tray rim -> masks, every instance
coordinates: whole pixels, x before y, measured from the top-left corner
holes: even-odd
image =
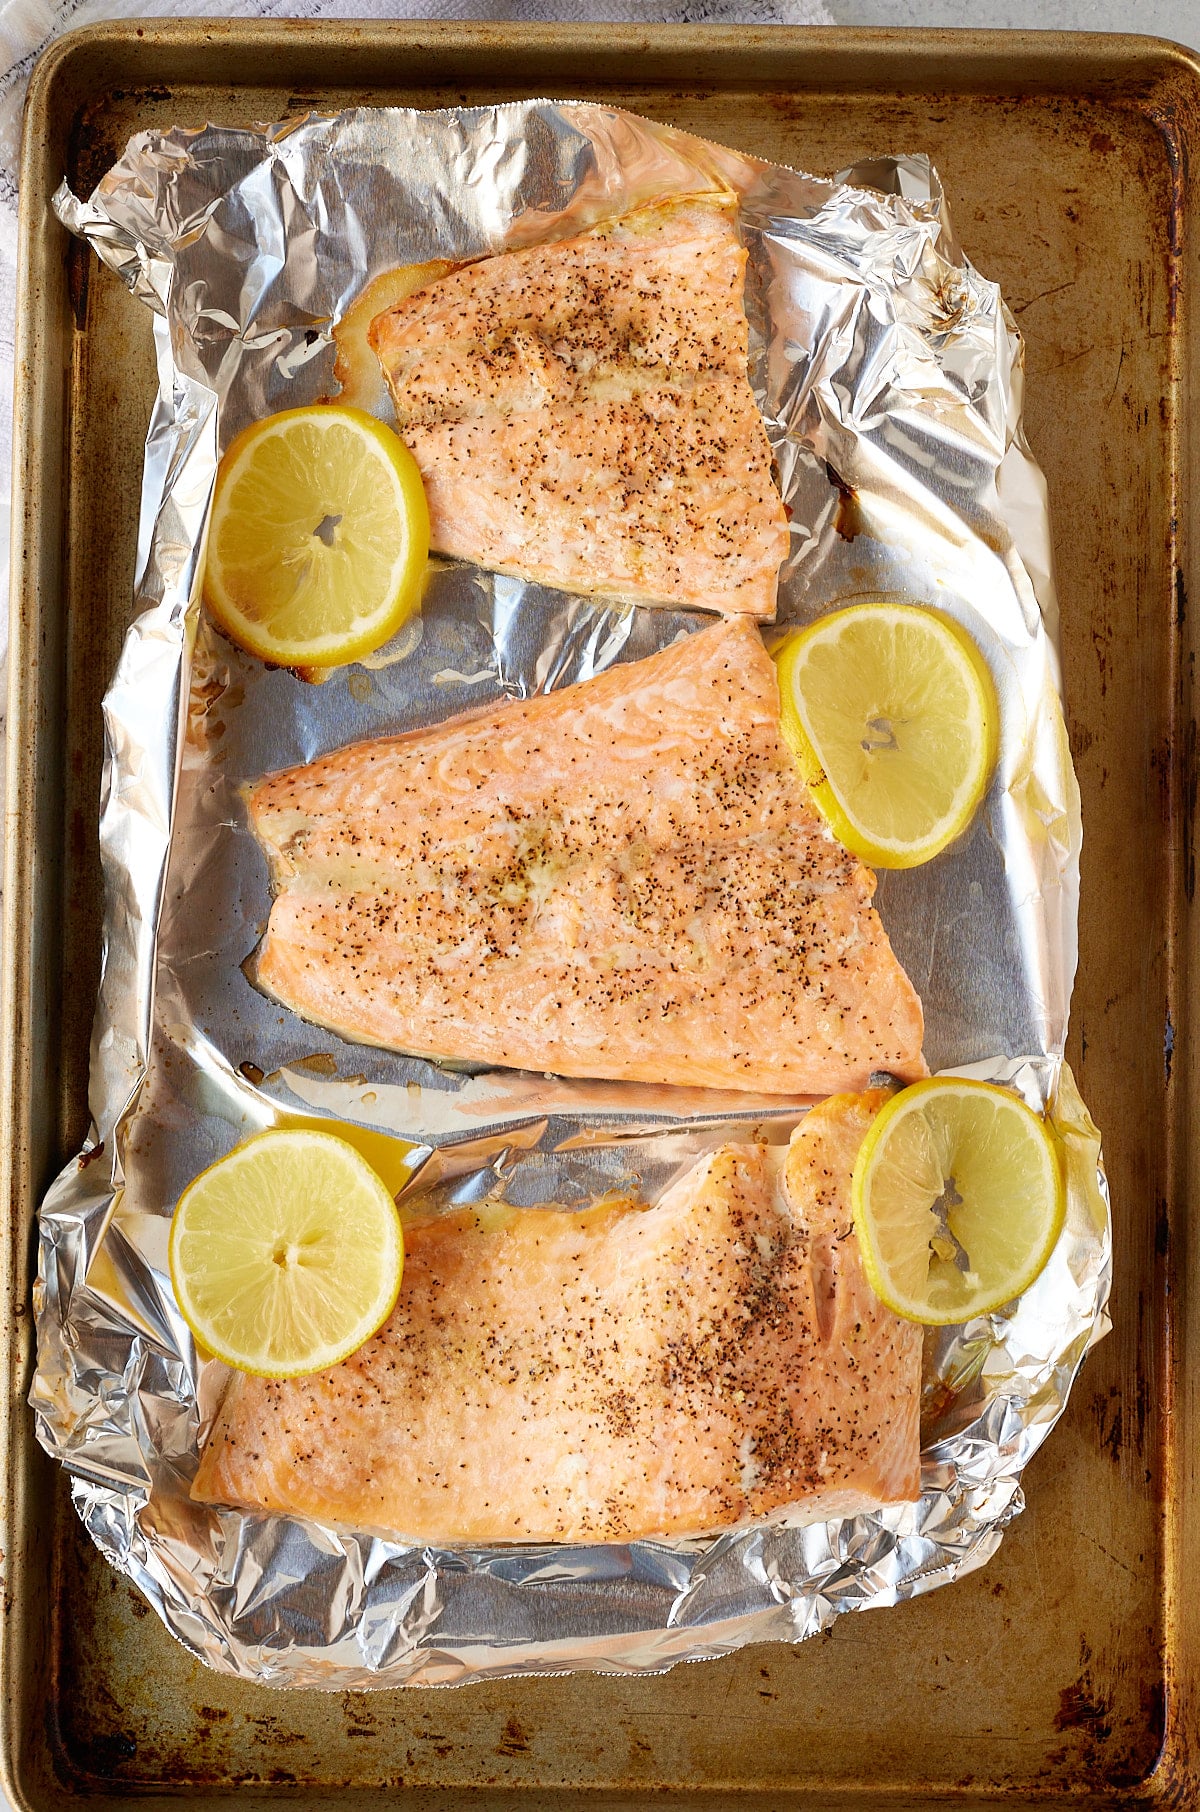
[[[29,1308],[20,1292],[22,1243],[28,1251],[41,1180],[33,1177],[32,1093],[38,954],[48,926],[38,915],[43,866],[38,849],[37,795],[54,792],[28,715],[31,702],[52,720],[55,679],[39,658],[54,599],[53,563],[42,532],[39,437],[62,379],[38,350],[53,299],[66,300],[62,234],[47,207],[58,180],[53,126],[60,93],[77,69],[98,56],[127,89],[173,79],[155,60],[236,50],[248,53],[246,86],[262,87],[253,53],[341,49],[355,60],[385,59],[375,83],[387,85],[387,54],[503,51],[595,53],[606,61],[652,54],[687,61],[724,50],[779,63],[779,83],[796,92],[838,92],[832,72],[857,72],[856,93],[925,91],[941,86],[954,93],[1070,93],[1067,75],[1086,71],[1118,89],[1135,77],[1183,76],[1200,92],[1200,53],[1166,38],[1140,34],[980,29],[858,28],[710,25],[613,25],[427,21],[145,18],[77,27],[45,46],[30,76],[22,141],[14,403],[12,548],[2,935],[7,959],[0,1023],[0,1173],[10,1210],[0,1246],[0,1341],[10,1369],[0,1406],[0,1784],[14,1807],[35,1808],[18,1768],[17,1682],[27,1670],[16,1613],[27,1570],[23,1564],[31,1473],[54,1464],[36,1449],[26,1402],[30,1341]],[[1188,1606],[1188,1560],[1200,1548],[1200,1507],[1179,1427],[1198,1428],[1200,1403],[1186,1357],[1200,1353],[1200,1295],[1179,1290],[1184,1268],[1174,1238],[1163,1316],[1167,1331],[1163,1524],[1165,1733],[1159,1761],[1145,1780],[1122,1792],[1122,1802],[1181,1803],[1200,1796],[1200,1609]],[[1200,596],[1200,495],[1178,482],[1187,444],[1181,401],[1192,372],[1188,336],[1200,258],[1186,231],[1189,199],[1184,176],[1176,169],[1177,339],[1182,359],[1172,378],[1175,490],[1170,502],[1172,567],[1180,584],[1191,577]],[[1200,915],[1184,911],[1176,959],[1185,997],[1174,1003],[1181,1085],[1168,1118],[1170,1199],[1192,1199],[1200,1178],[1200,1158],[1187,1148],[1191,955],[1200,952]],[[1194,796],[1196,753],[1174,752],[1170,897],[1181,900],[1189,786]],[[1192,681],[1177,637],[1176,717],[1191,722]],[[782,69],[788,54],[802,51],[804,72]],[[341,67],[313,89],[347,85]],[[237,1794],[246,1806],[268,1798],[250,1787]],[[173,1803],[154,1791],[137,1794],[148,1805]],[[638,71],[641,84],[671,77]]]

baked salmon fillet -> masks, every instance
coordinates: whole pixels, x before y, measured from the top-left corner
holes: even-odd
[[[420,1541],[475,1543],[605,1541],[713,1532],[795,1506],[811,1517],[833,1517],[919,1496],[920,1329],[883,1307],[865,1279],[852,1223],[849,1180],[856,1151],[887,1091],[835,1097],[808,1113],[783,1158],[756,1144],[729,1144],[700,1161],[651,1208],[607,1203],[578,1213],[555,1208],[451,1212],[408,1229],[401,1298],[384,1329],[342,1365],[298,1381],[235,1377],[205,1447],[191,1494],[195,1500],[291,1514]]]
[[[871,905],[875,876],[835,841],[816,812],[780,733],[776,669],[752,623],[734,617],[584,682],[402,736],[363,742],[259,782],[248,795],[248,818],[270,861],[275,898],[252,972],[258,986],[295,1012],[349,1039],[430,1057],[585,1077],[814,1096],[866,1085],[874,1070],[910,1079],[924,1074],[921,1005]]]
[[[627,217],[567,239],[508,252],[460,268],[379,314],[368,332],[393,398],[401,434],[422,469],[434,550],[568,590],[770,617],[775,612],[778,570],[789,546],[786,514],[772,477],[770,446],[747,377],[748,326],[743,304],[746,258],[729,212],[716,205],[686,204]]]

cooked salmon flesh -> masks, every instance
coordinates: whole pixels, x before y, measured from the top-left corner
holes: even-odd
[[[747,377],[748,326],[743,304],[746,258],[729,212],[714,205],[687,204],[627,218],[558,242],[508,252],[470,264],[395,304],[373,321],[369,334],[393,397],[401,434],[421,467],[429,503],[432,546],[441,552],[565,589],[769,617],[774,615],[778,572],[788,546],[787,518],[772,476],[770,447]]]
[[[713,1532],[795,1506],[811,1517],[835,1517],[918,1496],[921,1331],[880,1304],[865,1279],[852,1226],[849,1179],[856,1151],[886,1092],[832,1098],[804,1118],[784,1159],[755,1144],[729,1144],[701,1160],[652,1208],[607,1204],[584,1210],[457,1210],[409,1229],[401,1298],[384,1329],[341,1366],[295,1381],[235,1378],[203,1453],[193,1499],[305,1516],[355,1529],[446,1543],[609,1541]]]
[[[260,987],[297,1013],[351,1040],[421,1055],[583,1077],[814,1096],[865,1086],[874,1070],[912,1079],[923,1074],[921,1005],[871,904],[875,876],[836,842],[817,813],[780,734],[776,671],[753,624],[735,617],[575,685],[406,735],[363,742],[259,782],[248,798],[249,819],[270,860],[275,897],[254,973]]]

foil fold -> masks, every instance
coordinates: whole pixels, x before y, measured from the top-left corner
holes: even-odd
[[[146,442],[134,620],[106,699],[100,842],[106,879],[105,950],[91,1064],[92,1139],[52,1186],[41,1211],[34,1406],[40,1440],[69,1469],[76,1508],[94,1540],[191,1651],[216,1668],[270,1684],[342,1690],[558,1670],[653,1671],[764,1639],[801,1640],[849,1611],[895,1604],[984,1564],[1022,1506],[1021,1473],[1058,1418],[1088,1346],[1105,1331],[1112,1237],[1099,1140],[1062,1058],[1076,950],[1080,810],[1063,724],[1045,485],[1022,435],[1022,345],[996,286],[974,270],[953,233],[936,173],[919,157],[876,158],[827,181],[765,164],[608,107],[536,101],[437,113],[365,109],[278,126],[142,133],[86,202],[60,189],[57,212],[153,311],[160,388]],[[528,696],[645,655],[707,621],[701,614],[571,596],[452,563],[434,562],[421,614],[375,657],[311,688],[240,653],[200,616],[197,592],[219,451],[252,418],[334,394],[335,325],[369,280],[398,263],[467,258],[568,233],[670,196],[732,197],[747,250],[751,369],[792,525],[780,586],[779,631],[845,601],[883,594],[934,604],[969,627],[990,663],[1002,711],[1001,763],[972,829],[929,868],[881,875],[875,903],[925,1006],[930,1068],[1005,1082],[1054,1121],[1068,1162],[1067,1227],[1042,1277],[1006,1312],[927,1338],[919,1503],[826,1523],[785,1514],[707,1540],[496,1549],[415,1547],[290,1519],[192,1505],[187,1488],[227,1374],[198,1355],[171,1295],[166,1252],[171,1209],[188,1180],[249,1133],[289,1115],[332,1116],[405,1141],[405,1198],[580,1203],[615,1187],[653,1198],[698,1155],[730,1136],[786,1142],[804,1101],[453,1069],[345,1043],[266,1002],[245,973],[270,905],[266,869],[239,804],[242,783],[355,739],[417,727],[499,698]]]

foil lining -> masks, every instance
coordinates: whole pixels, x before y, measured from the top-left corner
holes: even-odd
[[[140,135],[87,202],[59,190],[57,211],[154,311],[160,389],[147,437],[134,620],[106,698],[101,838],[107,890],[104,965],[91,1062],[92,1141],[53,1184],[41,1212],[34,1407],[42,1444],[66,1465],[84,1525],[188,1648],[214,1667],[270,1684],[345,1689],[570,1669],[647,1672],[766,1639],[812,1636],[844,1611],[897,1603],[983,1564],[1022,1505],[1020,1474],[1059,1416],[1087,1347],[1104,1332],[1112,1251],[1100,1143],[1062,1058],[1076,948],[1080,809],[1062,721],[1045,487],[1021,432],[1022,350],[1010,314],[957,245],[935,173],[921,158],[874,159],[827,181],[762,164],[613,109],[535,101],[486,109],[366,110],[254,130],[212,127]],[[653,1197],[697,1154],[731,1134],[786,1141],[804,1101],[447,1069],[343,1042],[266,1002],[243,973],[268,913],[267,871],[239,805],[242,782],[358,738],[412,728],[498,698],[526,696],[644,655],[707,621],[701,614],[598,602],[435,561],[421,614],[373,659],[312,687],[241,654],[204,622],[197,603],[206,519],[219,449],[251,418],[335,393],[333,327],[368,281],[398,263],[465,258],[566,233],[661,197],[733,192],[747,249],[752,380],[772,441],[792,526],[778,624],[798,624],[842,601],[880,593],[934,603],[966,624],[986,654],[1002,704],[1001,763],[970,832],[929,867],[881,875],[877,902],[893,944],[924,1000],[930,1067],[1007,1082],[1057,1124],[1070,1176],[1067,1227],[1046,1271],[1011,1310],[927,1341],[920,1503],[829,1523],[782,1516],[705,1541],[489,1549],[413,1547],[295,1520],[193,1506],[186,1492],[226,1374],[197,1355],[166,1275],[169,1214],[185,1182],[247,1134],[287,1114],[334,1115],[410,1142],[409,1196],[574,1203],[621,1185]]]

